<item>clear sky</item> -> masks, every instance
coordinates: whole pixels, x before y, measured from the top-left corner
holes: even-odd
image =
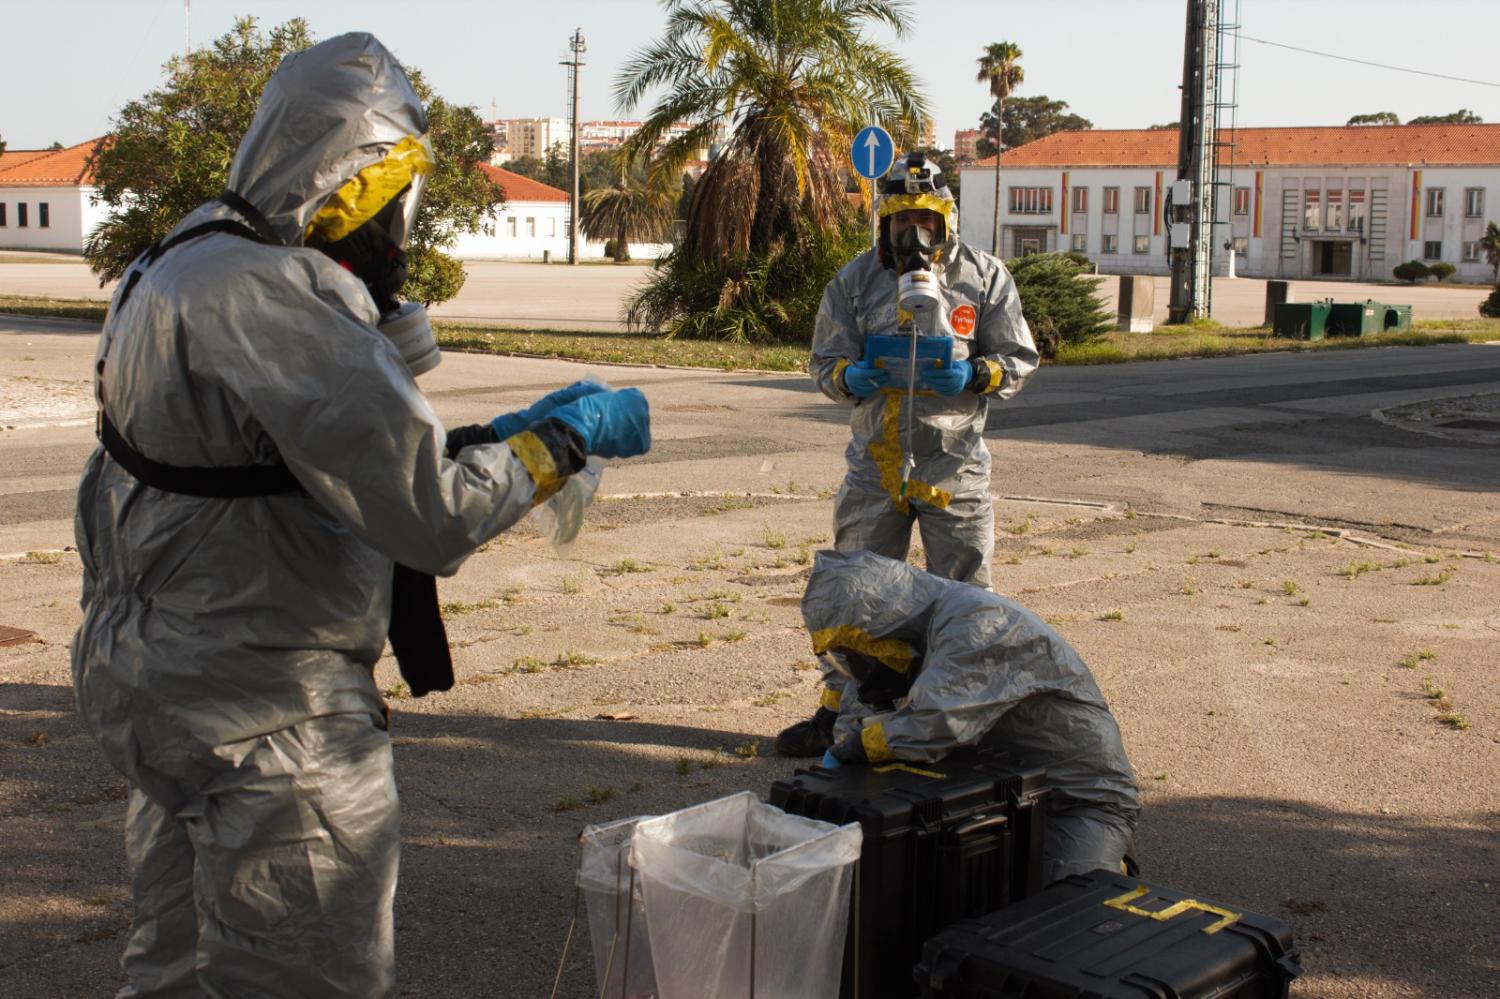
[[[583,119],[626,117],[613,103],[613,84],[628,55],[657,36],[665,18],[653,0],[191,0],[191,40],[200,45],[228,30],[236,14],[254,14],[266,26],[305,15],[318,39],[349,30],[372,30],[406,62],[420,68],[444,97],[502,117],[566,116],[565,75],[559,63],[573,29],[581,26],[589,47],[580,95]],[[1062,99],[1101,128],[1137,128],[1177,119],[1185,0],[914,0],[915,32],[892,44],[915,68],[935,113],[940,144],[951,144],[954,129],[973,126],[989,102],[985,89],[974,81],[975,61],[986,42],[1007,40],[1020,45],[1027,82],[1018,93]],[[5,0],[10,13],[0,65],[0,133],[14,149],[79,142],[105,133],[119,107],[161,82],[163,62],[185,45],[184,0]],[[1500,84],[1494,48],[1500,36],[1500,0],[1224,0],[1227,16],[1239,6],[1244,36]],[[1241,44],[1240,125],[1343,124],[1352,114],[1388,110],[1408,118],[1466,108],[1500,124],[1500,88],[1431,78],[1344,63],[1246,41]]]

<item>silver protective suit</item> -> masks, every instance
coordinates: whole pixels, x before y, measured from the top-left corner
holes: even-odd
[[[126,835],[137,914],[124,958],[127,996],[379,996],[393,984],[392,908],[399,846],[398,807],[382,699],[371,675],[390,624],[392,560],[428,573],[451,574],[472,550],[525,515],[538,491],[527,468],[507,444],[469,447],[448,461],[443,428],[390,341],[376,329],[376,308],[364,284],[323,253],[300,246],[308,221],[327,197],[406,136],[422,138],[427,126],[419,98],[395,58],[369,34],[347,34],[286,58],[271,80],[230,169],[228,186],[258,208],[287,246],[263,245],[228,234],[209,234],[175,247],[148,268],[123,307],[113,302],[100,341],[99,399],[126,440],[149,458],[178,467],[285,463],[306,493],[218,500],[159,491],[141,484],[98,448],[88,461],[78,492],[76,534],[83,565],[83,622],[73,643],[73,678],[82,719],[131,786]],[[234,214],[216,202],[192,212],[175,230]]]
[[[911,444],[916,458],[905,500],[900,496],[901,468],[905,458],[906,392],[888,387],[865,399],[856,399],[844,388],[841,375],[845,366],[862,360],[867,335],[896,333],[898,323],[898,285],[895,270],[883,266],[877,249],[868,250],[844,267],[826,288],[816,320],[809,369],[818,387],[831,399],[851,406],[852,438],[846,452],[848,471],[835,500],[834,547],[840,551],[870,551],[895,559],[907,558],[914,517],[920,530],[929,572],[988,588],[994,540],[994,518],[990,491],[991,457],[982,437],[991,397],[1005,400],[1017,394],[1040,363],[1013,278],[999,260],[952,237],[946,241],[933,268],[944,300],[932,334],[954,337],[954,358],[997,366],[1004,374],[984,395],[966,391],[950,398],[918,391]],[[837,710],[843,684],[837,675],[825,669],[822,705]],[[960,329],[973,323],[970,335],[959,335],[953,323],[954,312],[959,311]]]
[[[1047,880],[1099,868],[1117,869],[1130,846],[1140,809],[1138,788],[1116,723],[1088,668],[1065,640],[1027,608],[979,587],[940,578],[900,562],[868,553],[819,552],[801,607],[815,650],[837,660],[845,649],[860,652],[903,675],[905,694],[883,712],[860,700],[857,683],[849,682],[835,729],[835,756],[875,764],[892,759],[934,763],[960,747],[982,745],[1005,750],[1026,763],[1046,768],[1050,789],[1045,861]]]

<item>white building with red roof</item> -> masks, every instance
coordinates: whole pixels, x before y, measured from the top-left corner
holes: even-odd
[[[1221,141],[1235,146],[1221,150],[1214,272],[1224,274],[1232,247],[1238,275],[1267,278],[1389,280],[1393,266],[1411,259],[1454,264],[1458,279],[1488,283],[1494,276],[1478,244],[1490,219],[1500,219],[1500,124],[1346,127],[1244,128],[1221,132]],[[1074,250],[1090,256],[1104,273],[1169,273],[1166,223],[1162,209],[1176,175],[1177,130],[1089,130],[1057,133],[1003,153],[1000,175],[1002,188],[1001,255]],[[994,158],[963,167],[960,236],[976,247],[989,250],[993,231]]]
[[[109,212],[93,203],[95,189],[87,161],[100,139],[57,150],[6,150],[0,157],[0,249],[45,251],[81,254],[85,237]]]

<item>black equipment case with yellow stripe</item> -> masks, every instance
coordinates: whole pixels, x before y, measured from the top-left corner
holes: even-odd
[[[1046,791],[1044,770],[1017,766],[995,751],[965,751],[936,764],[892,763],[827,770],[817,767],[773,784],[769,801],[787,812],[839,824],[860,822],[864,840],[853,893],[841,990],[843,999],[910,999],[914,992],[912,973],[925,939],[951,922],[977,916],[1040,891]]]
[[[1123,875],[1100,871],[1061,879],[1036,896],[981,918],[952,925],[927,941],[917,975],[923,999],[994,999],[1023,996],[1027,999],[1283,999],[1300,969],[1290,927],[1281,921],[1208,902]]]

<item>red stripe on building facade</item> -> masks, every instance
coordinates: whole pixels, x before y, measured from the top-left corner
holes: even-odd
[[[1410,219],[1410,232],[1409,239],[1417,240],[1419,232],[1419,211],[1421,196],[1421,186],[1422,170],[1413,170]]]
[[[1153,214],[1154,218],[1153,235],[1161,235],[1162,218],[1163,212],[1161,211],[1162,171],[1155,171],[1155,199],[1153,203],[1154,209]]]
[[[1068,171],[1061,171],[1061,200],[1059,233],[1067,234],[1069,202],[1069,192]]]
[[[1261,232],[1263,171],[1256,171],[1254,183],[1254,209],[1252,233],[1255,238],[1260,238]]]

